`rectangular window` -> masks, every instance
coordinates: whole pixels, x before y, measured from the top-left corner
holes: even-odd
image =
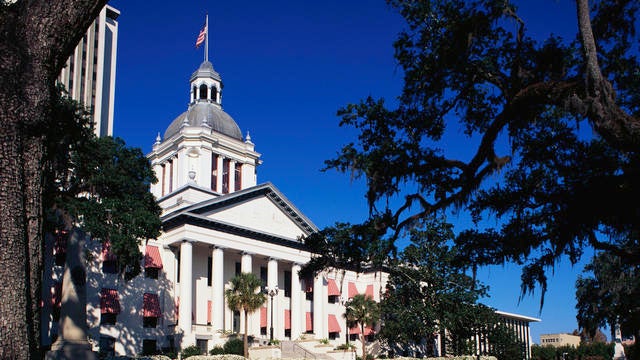
[[[114,356],[115,354],[115,338],[107,336],[101,336],[99,340],[99,350],[100,358],[109,358]]]
[[[212,261],[212,257],[208,257],[207,268],[207,284],[208,286],[212,286],[212,265],[213,265]]]
[[[287,297],[291,297],[291,285],[292,275],[291,271],[284,271],[284,296]]]
[[[260,277],[262,284],[262,288],[260,289],[264,292],[267,286],[267,281],[268,277],[267,272],[267,268],[265,267],[260,267]]]
[[[222,172],[222,193],[225,194],[229,193],[229,175],[230,160],[225,158],[222,163],[223,167]]]
[[[115,313],[102,313],[101,315],[101,319],[100,324],[103,325],[115,325],[117,320],[117,314]]]
[[[240,262],[236,262],[235,265],[235,275],[237,275],[241,274],[241,264]]]
[[[181,266],[180,261],[180,256],[181,258],[180,252],[178,252],[177,259],[177,267],[176,282],[180,283],[180,264]]]
[[[145,277],[148,278],[154,279],[158,279],[159,271],[159,269],[157,268],[145,268]]]
[[[234,191],[238,191],[242,188],[241,184],[242,180],[242,164],[240,163],[236,163],[235,166],[235,175],[234,179],[235,183],[234,184]]]
[[[285,337],[287,338],[291,338],[291,329],[285,329]]]
[[[212,156],[211,169],[212,167],[211,178],[211,189],[214,191],[218,191],[217,187],[218,169],[218,155],[213,154]]]
[[[153,355],[157,353],[157,345],[156,340],[148,339],[143,339],[143,350],[142,355]]]
[[[158,318],[156,317],[143,317],[143,327],[146,328],[154,328],[156,327],[158,322]]]
[[[338,332],[330,332],[328,337],[330,340],[334,340],[338,338],[339,334]]]

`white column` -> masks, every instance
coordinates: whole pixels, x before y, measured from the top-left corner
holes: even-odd
[[[254,334],[259,334],[259,320],[260,312],[256,311],[248,316],[248,327],[249,327],[246,331],[246,333],[250,335]],[[252,255],[246,252],[243,252],[241,258],[241,273],[252,273]],[[241,321],[241,331],[245,332],[244,328],[244,321]]]
[[[193,247],[191,242],[183,239],[180,252],[180,294],[179,317],[179,327],[186,334],[191,334],[192,318],[192,294],[193,290],[192,273],[192,269]]]
[[[235,191],[235,167],[236,161],[234,160],[230,160],[229,163],[229,170],[228,168],[229,176],[229,193],[231,193]]]
[[[216,186],[217,192],[222,193],[222,179],[224,170],[223,167],[223,157],[224,156],[220,155],[217,158],[217,182]]]
[[[241,265],[241,272],[246,273],[252,273],[252,255],[246,252],[242,252]]]
[[[291,302],[290,306],[291,324],[291,340],[297,339],[302,333],[301,321],[306,315],[304,311],[302,311],[302,297],[305,296],[301,286],[301,281],[299,276],[299,272],[301,268],[300,264],[294,263],[291,268]]]
[[[313,297],[313,328],[316,339],[322,339],[328,336],[325,325],[328,321],[325,311],[327,297],[324,293],[324,279],[322,274],[318,274],[314,280]]]
[[[225,310],[224,289],[224,275],[223,270],[224,254],[223,249],[217,247],[212,250],[213,266],[213,277],[212,281],[213,293],[213,304],[212,308],[213,314],[212,321],[213,319],[213,327],[214,331],[220,330],[224,330],[224,314]]]
[[[280,313],[279,298],[280,294],[283,290],[281,289],[278,295],[273,297],[273,301],[268,297],[267,327],[268,335],[270,336],[271,327],[273,326],[274,332],[274,339],[281,339],[276,335],[280,333],[279,328],[280,330],[278,318],[281,318]],[[279,287],[277,282],[278,278],[278,265],[277,260],[273,258],[269,258],[268,262],[267,271],[267,286],[271,289],[277,286]],[[273,324],[270,322],[273,314]],[[271,303],[273,302],[273,308],[271,308],[272,304]]]

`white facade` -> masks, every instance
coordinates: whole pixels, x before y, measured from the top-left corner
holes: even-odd
[[[118,34],[118,23],[117,19],[120,14],[118,10],[106,4],[73,52],[59,76],[58,81],[65,86],[71,97],[93,111],[94,131],[97,136],[113,136],[113,126],[117,46]]]

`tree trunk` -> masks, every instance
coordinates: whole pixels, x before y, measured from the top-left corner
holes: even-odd
[[[0,293],[0,359],[39,359],[40,331],[40,316],[39,309],[43,262],[42,229],[42,163],[45,135],[40,130],[45,122],[49,120],[55,80],[62,66],[83,34],[105,4],[106,0],[19,0],[10,4],[0,1],[0,283],[5,286]]]
[[[365,327],[364,323],[362,323],[360,327],[361,327],[361,332],[362,350],[362,360],[367,360],[366,353],[366,341],[364,329]]]

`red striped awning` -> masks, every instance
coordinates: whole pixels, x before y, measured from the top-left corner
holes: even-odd
[[[337,333],[341,332],[341,328],[335,315],[333,314],[329,314],[328,317],[328,332],[331,333]]]
[[[328,296],[337,296],[341,295],[340,291],[334,279],[328,279]]]
[[[267,308],[265,307],[261,307],[260,310],[260,327],[262,328],[267,327]]]
[[[61,306],[62,290],[62,283],[58,281],[54,281],[54,283],[51,289],[51,303],[52,307],[56,308],[60,308]]]
[[[313,317],[311,312],[306,312],[306,331],[313,331]]]
[[[290,330],[291,328],[291,314],[290,310],[286,309],[284,311],[284,329],[286,330]]]
[[[102,288],[101,291],[101,297],[100,306],[102,314],[117,314],[121,311],[118,293],[116,289]]]
[[[360,328],[359,326],[355,326],[355,327],[349,329],[349,333],[350,335],[359,334],[361,333]]]
[[[158,247],[151,245],[147,245],[146,247],[144,260],[145,268],[153,268],[162,269],[163,266],[161,258]]]
[[[365,297],[370,297],[372,300],[374,296],[374,289],[373,285],[367,285],[365,292]]]
[[[162,316],[162,312],[160,306],[158,295],[149,293],[143,293],[143,317],[154,317],[158,318]]]
[[[348,284],[348,298],[350,299],[354,297],[359,294],[358,290],[355,284],[356,283],[350,282]]]

